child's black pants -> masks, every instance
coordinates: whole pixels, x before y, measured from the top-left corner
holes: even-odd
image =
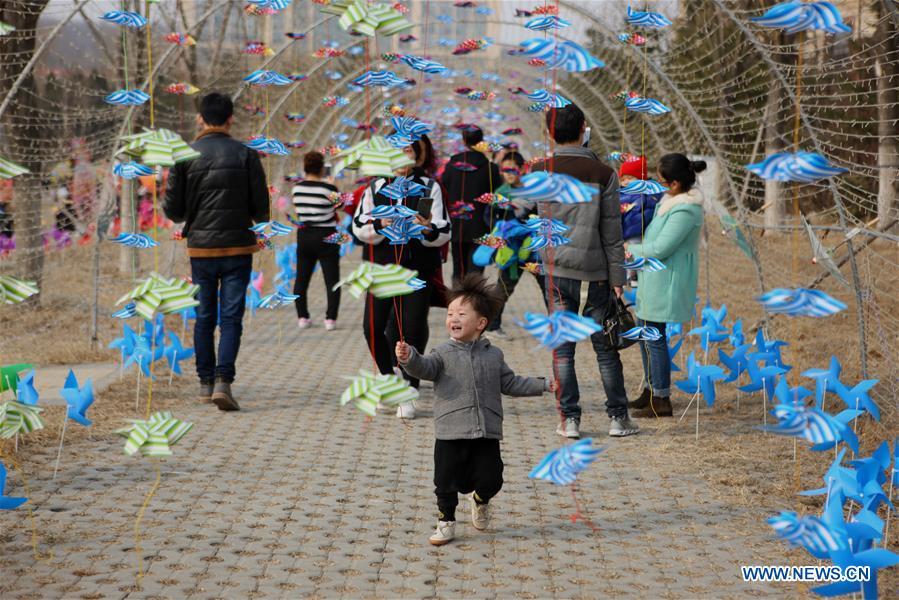
[[[496,439],[480,438],[476,439],[436,440],[434,451],[435,471],[434,480],[440,521],[455,521],[455,509],[458,503],[458,494],[476,492],[476,502],[486,503],[500,491],[503,483],[502,475],[504,466],[500,454],[500,441]]]

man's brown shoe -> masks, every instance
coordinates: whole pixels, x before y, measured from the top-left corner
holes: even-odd
[[[641,394],[638,399],[627,402],[630,409],[642,409],[648,406],[651,396],[651,392],[649,388],[644,388]]]
[[[238,404],[234,399],[231,392],[231,384],[222,380],[217,379],[214,386],[214,390],[212,396],[212,400],[218,407],[221,411],[239,411],[240,408]]]

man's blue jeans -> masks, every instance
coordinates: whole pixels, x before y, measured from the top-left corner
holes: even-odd
[[[624,383],[623,368],[617,348],[607,348],[601,332],[592,335],[591,340],[595,354],[606,398],[605,404],[607,413],[610,418],[627,417],[627,398]],[[574,418],[579,420],[582,412],[579,403],[580,394],[575,369],[575,343],[567,342],[559,346],[553,353],[554,372],[561,388],[559,396],[561,412],[565,418]],[[576,313],[580,313],[580,294],[582,285],[581,281],[567,278],[553,277],[551,282],[547,277],[548,298],[555,310],[566,310]],[[602,324],[610,298],[610,287],[607,282],[588,282],[587,300],[582,314]]]
[[[191,258],[192,279],[200,288],[198,296],[199,305],[196,309],[197,318],[195,323],[194,338],[197,372],[201,381],[210,382],[218,378],[230,383],[235,377],[235,364],[239,349],[242,330],[242,321],[245,309],[246,291],[250,281],[252,266],[252,255],[223,257]],[[214,339],[217,322],[221,326],[217,362]]]
[[[666,333],[666,324],[640,320],[640,325],[655,327],[660,332],[662,337],[658,340],[652,341],[641,341],[640,345],[644,374],[644,388],[651,390],[656,397],[670,397],[671,368]]]

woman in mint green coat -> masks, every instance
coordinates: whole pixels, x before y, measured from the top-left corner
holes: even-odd
[[[665,265],[665,269],[653,272],[641,271],[638,276],[637,305],[636,314],[642,325],[654,327],[661,333],[661,338],[654,341],[641,341],[645,385],[642,395],[631,403],[634,417],[650,417],[673,416],[670,400],[670,385],[671,375],[666,334],[666,323],[682,323],[690,320],[696,296],[699,264],[698,250],[703,217],[703,200],[700,190],[695,187],[696,175],[707,167],[704,161],[691,161],[683,154],[669,154],[662,157],[659,166],[659,178],[669,189],[656,207],[654,218],[646,230],[641,243],[627,245],[626,250],[633,257],[656,258]]]

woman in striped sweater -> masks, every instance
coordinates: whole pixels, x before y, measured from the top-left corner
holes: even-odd
[[[306,295],[315,264],[320,262],[326,288],[327,306],[324,324],[326,330],[330,331],[336,328],[340,299],[340,290],[333,289],[340,279],[339,256],[339,244],[329,243],[324,240],[337,231],[336,203],[332,201],[331,195],[338,192],[338,188],[324,179],[324,156],[315,150],[304,154],[304,180],[294,185],[292,193],[296,218],[306,226],[297,231],[297,272],[293,293],[300,296],[295,302],[300,330],[312,326]]]

